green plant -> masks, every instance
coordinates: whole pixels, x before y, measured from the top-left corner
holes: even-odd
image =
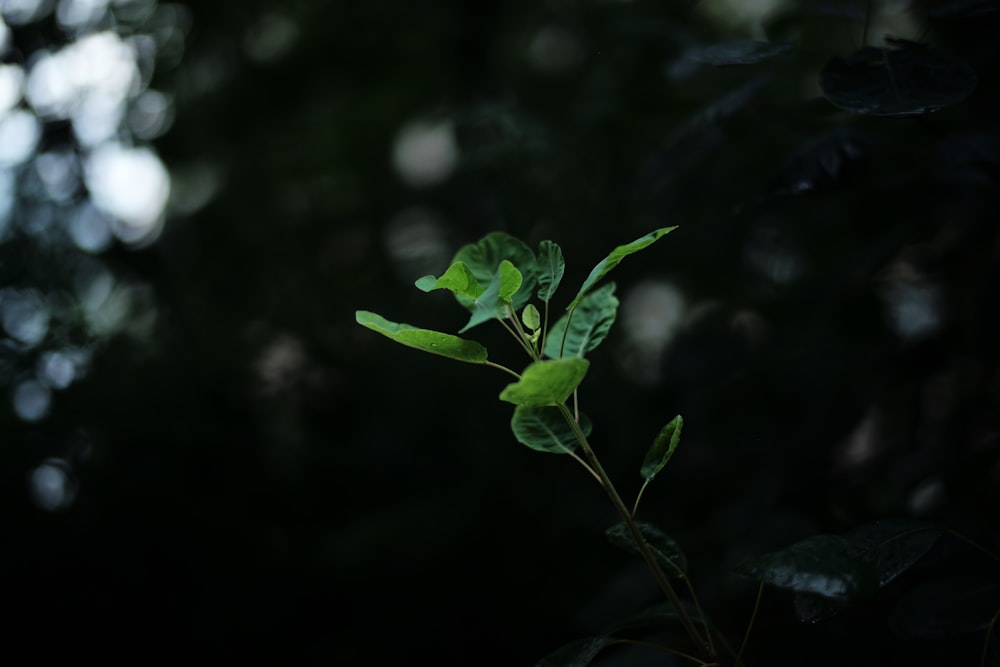
[[[503,389],[498,398],[515,406],[510,426],[517,441],[536,451],[569,455],[603,487],[622,521],[606,531],[610,543],[641,556],[670,604],[645,611],[598,635],[563,646],[538,663],[538,667],[587,666],[603,649],[623,642],[662,650],[703,667],[720,664],[720,647],[735,666],[741,664],[764,584],[794,592],[800,621],[813,622],[838,614],[856,602],[868,600],[922,558],[946,531],[941,528],[905,520],[878,521],[842,535],[819,535],[739,566],[736,573],[759,582],[757,600],[738,649],[703,611],[689,577],[686,557],[676,542],[652,524],[637,519],[640,502],[648,485],[665,467],[679,444],[684,419],[678,414],[656,436],[639,468],[643,482],[632,505],[626,504],[590,444],[591,423],[579,406],[579,389],[589,370],[587,355],[604,341],[616,318],[618,304],[614,283],[597,286],[624,258],[646,248],[676,228],[664,226],[615,249],[594,267],[557,321],[550,325],[550,302],[564,276],[565,262],[559,245],[542,240],[536,252],[510,235],[498,231],[460,249],[442,276],[424,276],[415,282],[422,291],[448,290],[471,315],[459,334],[491,320],[499,322],[531,360],[520,373],[490,359],[483,344],[454,335],[393,322],[371,311],[357,310],[356,322],[403,345],[460,361],[493,367],[508,374],[516,380]],[[658,624],[679,625],[691,645],[683,650],[628,638],[628,632]],[[997,614],[977,619],[988,632],[982,655],[985,662]],[[996,587],[989,583],[972,593],[990,602],[997,595]],[[674,582],[679,582],[688,599],[682,599]]]

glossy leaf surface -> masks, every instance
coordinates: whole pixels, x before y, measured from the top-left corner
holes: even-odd
[[[456,254],[452,262],[462,262],[466,264],[477,281],[481,285],[488,286],[494,281],[503,260],[509,261],[522,275],[522,288],[513,300],[515,309],[520,310],[529,300],[537,283],[534,252],[528,246],[518,239],[503,232],[493,232],[476,243],[463,246]],[[471,311],[474,307],[473,300],[456,295],[460,302]]]
[[[615,287],[613,282],[585,296],[573,312],[564,314],[550,329],[545,342],[545,355],[551,358],[570,357],[583,357],[603,342],[610,330],[616,318],[619,301],[614,295]],[[569,322],[569,331],[565,332]],[[562,340],[566,332],[564,345]]]
[[[861,560],[852,557],[849,552],[849,542],[843,536],[829,535],[818,535],[799,542],[784,550],[770,553],[737,568],[736,573],[782,588],[837,599],[845,599],[855,597],[876,587],[877,576],[874,569]]]
[[[427,352],[465,362],[481,364],[487,360],[487,350],[479,343],[452,335],[431,330],[421,329],[405,324],[392,322],[373,312],[360,310],[356,314],[356,321],[360,324],[404,345]]]
[[[553,406],[533,407],[519,406],[515,409],[510,425],[517,441],[534,450],[549,453],[564,454],[575,450],[579,444],[573,430],[560,410]],[[585,415],[581,415],[580,428],[584,435],[589,435],[592,428],[591,422]]]
[[[565,269],[565,263],[561,247],[551,241],[545,240],[540,242],[538,252],[537,263],[538,273],[537,278],[539,287],[538,292],[538,298],[547,303],[551,298],[561,282]]]
[[[500,399],[520,406],[537,407],[557,405],[563,403],[581,383],[589,367],[588,360],[573,358],[534,362],[526,368],[519,381],[508,385],[500,394]]]
[[[679,444],[683,423],[683,417],[678,415],[662,428],[646,455],[639,473],[649,482],[664,468]]]
[[[535,667],[587,667],[602,650],[614,642],[610,637],[598,636],[579,640],[567,644],[551,653],[535,664]]]

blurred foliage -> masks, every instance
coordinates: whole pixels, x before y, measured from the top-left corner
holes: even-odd
[[[1000,13],[990,2],[878,3],[877,21],[865,21],[865,2],[786,1],[766,16],[739,20],[746,6],[726,2],[462,1],[288,2],[220,1],[193,6],[185,58],[169,77],[177,108],[174,126],[156,145],[173,178],[172,215],[157,243],[141,249],[110,248],[100,259],[149,289],[158,317],[143,337],[113,336],[93,355],[87,377],[60,393],[47,419],[30,424],[2,411],[4,502],[10,530],[2,553],[12,637],[40,657],[268,659],[300,664],[523,665],[659,600],[641,564],[605,544],[602,533],[617,521],[594,482],[565,459],[528,451],[510,437],[508,409],[494,399],[508,380],[389,344],[353,322],[357,307],[455,332],[463,325],[449,294],[420,294],[412,280],[444,270],[454,250],[497,229],[536,244],[550,237],[566,251],[569,285],[609,249],[664,225],[680,225],[666,240],[616,269],[622,312],[584,386],[594,443],[613,477],[639,485],[643,451],[669,416],[683,414],[685,441],[644,501],[642,514],[682,544],[705,607],[739,640],[757,588],[728,574],[739,564],[820,533],[841,534],[873,519],[913,517],[948,525],[997,551],[1000,498],[1000,233],[1000,84],[997,66]],[[748,664],[978,664],[983,635],[926,628],[927,613],[948,590],[995,591],[997,565],[957,539],[941,539],[924,559],[861,607],[816,624],[800,624],[791,595],[766,594],[746,657]],[[932,114],[888,118],[852,115],[823,99],[818,74],[830,60],[886,43],[887,33],[959,60],[977,73],[972,94]],[[52,513],[37,505],[31,474],[52,457],[66,465],[76,490],[73,505]],[[429,399],[460,385],[467,388],[460,412]],[[625,652],[595,665],[649,664],[647,656]],[[481,340],[497,357],[518,351],[486,332]],[[656,346],[626,336],[638,323],[652,327]],[[674,294],[670,308],[642,296]],[[747,64],[713,65],[728,52]],[[768,39],[781,48],[747,47]]]

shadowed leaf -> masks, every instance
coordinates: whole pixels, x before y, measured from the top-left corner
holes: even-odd
[[[590,664],[600,651],[613,643],[612,638],[601,636],[578,640],[567,644],[551,653],[535,664],[535,667],[585,667]]]
[[[771,553],[739,566],[736,570],[738,574],[779,587],[799,592],[810,593],[829,598],[842,599],[851,598],[875,588],[877,575],[872,567],[863,561],[849,555],[849,541],[842,536],[828,535],[818,535],[799,542],[784,550]]]
[[[615,285],[611,283],[586,296],[572,313],[564,314],[551,328],[545,340],[545,355],[552,358],[569,357],[583,357],[603,342],[616,318],[619,301],[614,295]],[[563,337],[568,322],[570,327],[563,347]]]
[[[679,577],[686,577],[687,563],[685,555],[675,541],[651,524],[639,522],[638,527],[641,534],[647,543],[654,557],[666,574]],[[632,553],[639,554],[639,549],[631,533],[624,522],[612,527],[606,531],[606,535],[611,543]]]
[[[687,54],[688,58],[694,61],[715,66],[738,65],[751,64],[785,54],[792,50],[793,46],[791,42],[783,41],[775,42],[747,40],[718,44],[698,49]]]
[[[547,303],[555,292],[561,281],[565,270],[565,263],[561,247],[552,241],[544,240],[539,245],[537,262],[538,272],[538,298]]]
[[[641,475],[649,482],[664,468],[679,444],[683,421],[682,416],[678,415],[662,428],[646,455],[640,470]]]
[[[573,451],[579,445],[574,432],[559,409],[553,406],[535,407],[518,406],[515,410],[511,423],[511,429],[519,442],[534,450],[548,453],[563,454]],[[580,427],[584,435],[589,435],[592,428],[591,422],[585,415],[581,415]]]

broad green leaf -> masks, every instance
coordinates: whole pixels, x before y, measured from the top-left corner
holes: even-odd
[[[518,382],[510,384],[500,393],[500,399],[518,405],[530,407],[538,407],[562,404],[581,383],[589,367],[588,360],[575,358],[534,362],[526,368]]]
[[[373,312],[360,310],[356,314],[356,322],[399,343],[413,348],[465,362],[481,364],[487,360],[487,350],[477,342],[460,338],[456,336],[435,331],[417,328],[406,324],[392,322]]]
[[[522,322],[529,330],[534,331],[538,329],[541,325],[541,317],[537,308],[532,304],[528,304],[524,309],[522,313]]]
[[[685,556],[675,541],[651,524],[638,522],[639,531],[648,545],[654,557],[663,569],[665,574],[680,577],[686,577],[687,563]],[[632,553],[639,554],[640,550],[626,524],[622,522],[607,530],[606,535],[611,543]]]
[[[509,260],[502,260],[485,291],[472,301],[472,314],[468,322],[458,333],[462,333],[481,323],[495,319],[504,319],[508,313],[508,309],[513,308],[511,298],[519,289],[522,284],[522,275]]]
[[[439,289],[446,289],[456,294],[472,299],[479,297],[486,290],[478,282],[468,266],[463,262],[454,262],[439,279],[432,275],[424,276],[415,282],[416,287],[424,292],[428,292]]]
[[[841,599],[853,598],[877,588],[877,574],[871,565],[851,555],[849,542],[845,537],[833,535],[818,535],[799,542],[784,550],[768,554],[738,567],[735,571],[741,575],[779,587],[799,592],[811,593],[829,598]]]
[[[536,262],[534,254],[530,247],[514,237],[502,232],[493,232],[476,243],[463,246],[455,255],[453,262],[464,262],[480,285],[490,285],[499,270],[503,260],[509,261],[522,275],[521,289],[511,293],[514,297],[513,301],[515,310],[520,310],[530,299],[537,284]],[[474,310],[475,302],[467,297],[455,295],[461,304],[470,310]]]
[[[930,550],[944,532],[942,528],[909,520],[880,520],[861,526],[845,534],[851,554],[871,564],[878,575],[878,587],[883,587],[914,565],[918,561]]]
[[[598,346],[607,336],[616,318],[619,301],[614,295],[615,287],[614,283],[610,283],[585,296],[574,311],[564,314],[550,329],[546,337],[544,353],[550,358],[571,357],[583,357]],[[565,337],[565,344],[563,347],[563,337],[568,322],[570,328]]]
[[[566,310],[574,309],[592,288],[598,282],[619,264],[624,258],[649,246],[666,234],[674,230],[676,226],[656,229],[630,243],[616,247],[609,255],[595,266],[582,285],[577,295],[569,305]]]
[[[565,645],[551,653],[535,664],[535,667],[587,667],[602,650],[615,642],[612,638],[604,636],[598,636],[574,641]]]
[[[662,428],[646,455],[640,470],[641,475],[648,481],[652,480],[665,466],[678,446],[683,425],[683,417],[678,415]]]
[[[519,442],[534,450],[548,453],[563,454],[573,451],[579,445],[574,432],[559,409],[553,406],[535,407],[517,406],[514,412],[511,423],[511,429]],[[590,419],[581,414],[580,427],[584,435],[589,435],[592,427]]]
[[[836,107],[859,114],[879,116],[900,116],[925,114],[959,103],[971,94],[977,85],[977,76],[972,67],[955,57],[923,48],[886,49],[868,46],[844,58],[833,58],[821,69],[819,83],[824,95]]]
[[[565,263],[561,247],[552,241],[544,240],[539,245],[537,263],[539,288],[537,297],[547,304],[561,282],[565,269]]]

